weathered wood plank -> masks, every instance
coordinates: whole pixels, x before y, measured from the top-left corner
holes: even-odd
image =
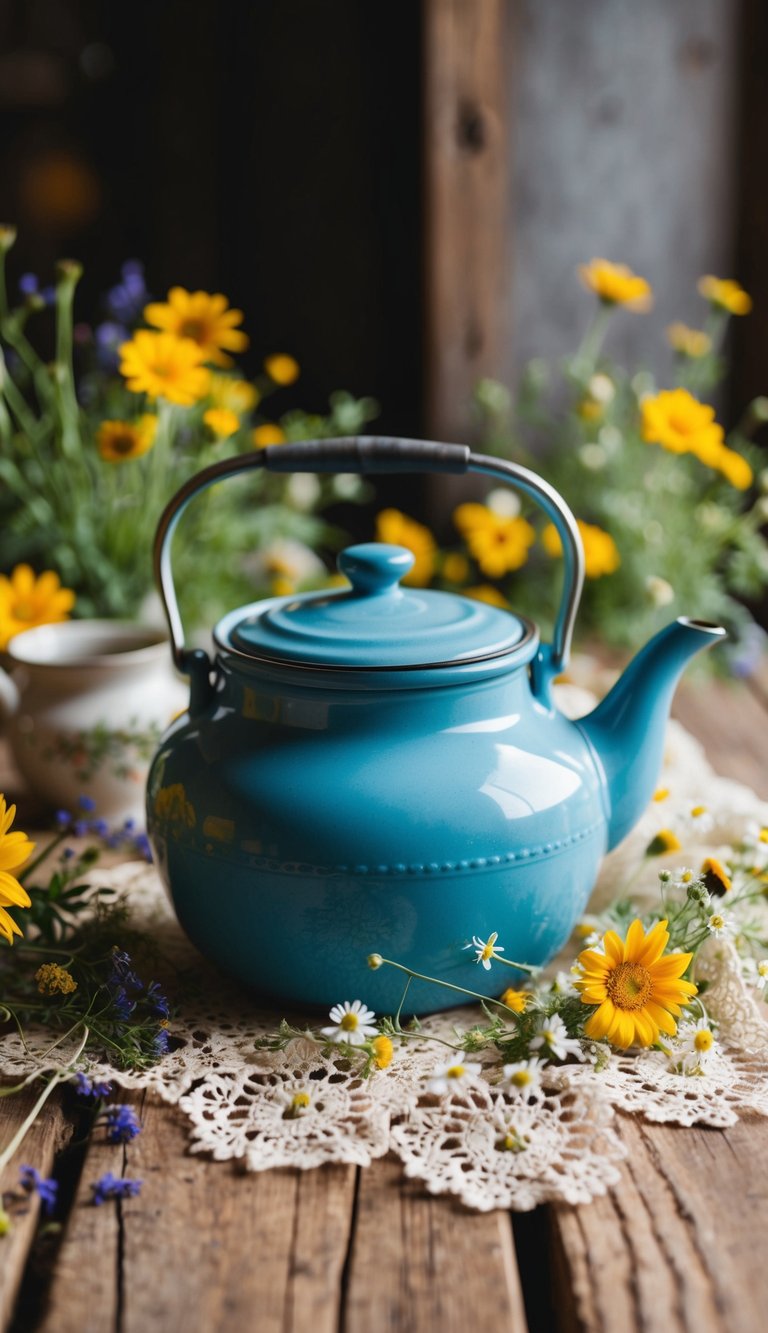
[[[653,1126],[622,1117],[619,1129],[630,1153],[619,1184],[607,1197],[579,1210],[560,1205],[552,1209],[555,1255],[556,1307],[563,1312],[562,1328],[587,1333],[637,1333],[641,1330],[662,1330],[672,1333],[754,1333],[763,1326],[768,1292],[768,1274],[762,1241],[768,1221],[768,1121],[747,1119],[727,1131]]]
[[[692,686],[681,689],[675,697],[673,715],[704,744],[709,760],[719,773],[747,784],[761,796],[768,799],[768,710],[754,693],[735,683],[714,680],[699,688]]]
[[[56,1091],[54,1092],[0,1178],[0,1194],[15,1195],[6,1208],[12,1219],[12,1231],[0,1241],[2,1248],[0,1267],[0,1330],[8,1327],[40,1216],[40,1203],[36,1195],[26,1196],[18,1187],[19,1169],[22,1164],[33,1164],[45,1178],[51,1174],[56,1153],[64,1145],[68,1132]],[[0,1147],[9,1143],[38,1098],[42,1089],[41,1084],[21,1094],[0,1099]]]
[[[508,32],[509,7],[505,0],[424,0],[424,122],[425,230],[424,241],[425,323],[425,421],[427,433],[438,439],[466,441],[472,437],[472,393],[479,377],[502,372],[504,289],[508,272],[507,181],[506,108],[511,44]]]
[[[49,1318],[42,1330],[101,1333],[119,1326],[121,1333],[143,1333],[150,1328],[206,1333],[223,1327],[258,1328],[260,1333],[295,1330],[329,1333],[338,1328],[343,1270],[347,1254],[354,1199],[355,1169],[338,1165],[310,1172],[278,1171],[247,1175],[233,1166],[186,1154],[184,1119],[176,1109],[146,1100],[142,1105],[143,1133],[125,1148],[111,1148],[95,1139],[90,1148],[51,1292]],[[89,1182],[108,1170],[144,1181],[141,1196],[95,1209],[90,1206]]]
[[[354,1235],[350,1257],[345,1326],[352,1333],[372,1329],[440,1330],[444,1333],[464,1333],[476,1324],[521,1333],[527,1329],[509,1214],[501,1212],[474,1215],[446,1198],[432,1198],[417,1183],[404,1180],[400,1163],[390,1158],[379,1160],[361,1173]]]

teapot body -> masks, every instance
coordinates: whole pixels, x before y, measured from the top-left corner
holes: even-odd
[[[423,973],[492,997],[522,977],[495,964],[490,972],[476,965],[471,940],[497,931],[507,959],[543,964],[562,947],[587,902],[608,837],[605,782],[580,728],[535,698],[526,669],[447,672],[445,685],[434,685],[434,672],[394,688],[359,673],[301,673],[220,655],[215,692],[192,714],[184,714],[166,734],[151,767],[147,799],[148,827],[158,863],[180,922],[200,951],[228,973],[285,1005],[328,1005],[360,997],[379,1013],[395,1012],[402,996],[404,975],[390,968],[369,969],[366,956],[375,952]],[[426,1013],[462,1000],[429,983],[415,980],[408,991],[407,1012]]]

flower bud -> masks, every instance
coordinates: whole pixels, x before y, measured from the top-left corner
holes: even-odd
[[[17,237],[17,230],[14,226],[6,224],[0,224],[0,253],[6,253],[11,249],[15,242]]]
[[[381,967],[384,961],[382,956],[377,953],[371,953],[367,959],[367,965],[372,970],[376,970]]]

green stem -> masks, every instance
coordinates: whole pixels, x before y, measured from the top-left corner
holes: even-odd
[[[506,1013],[513,1012],[503,1002],[455,984],[414,971],[401,964],[383,957],[380,965],[388,965],[407,974],[410,979],[417,979],[466,995],[483,1002],[495,1005],[500,1008]],[[398,1012],[398,1016],[403,1002],[402,1000]]]
[[[573,359],[573,365],[579,374],[586,377],[594,373],[598,357],[601,350],[614,309],[613,305],[601,303],[598,308],[591,323],[588,327]]]
[[[27,879],[30,873],[36,869],[62,842],[72,835],[70,829],[67,829],[55,836],[51,843],[42,849],[34,859],[25,866],[19,878],[20,882],[24,883]]]
[[[32,1109],[8,1144],[0,1153],[0,1174],[4,1169],[20,1145],[56,1086],[68,1078],[72,1067],[82,1053],[88,1040],[89,1032],[86,1028],[81,1042],[70,1063],[66,1068],[56,1071],[49,1081]]]

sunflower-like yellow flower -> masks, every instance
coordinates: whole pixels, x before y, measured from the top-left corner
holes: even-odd
[[[681,844],[675,833],[671,830],[667,829],[661,829],[651,840],[648,844],[645,850],[645,855],[649,856],[664,855],[672,852],[681,850]]]
[[[498,578],[509,572],[520,568],[527,562],[529,550],[535,539],[535,530],[526,520],[518,516],[507,516],[496,512],[485,505],[469,502],[458,506],[454,513],[454,522],[483,573],[489,578]]]
[[[613,537],[598,526],[577,519],[578,526],[584,549],[586,577],[595,579],[616,572],[621,562],[620,555]],[[554,558],[562,555],[562,542],[554,524],[549,523],[542,532],[542,543],[548,555]]]
[[[589,264],[579,265],[579,276],[586,287],[595,293],[605,305],[622,305],[639,312],[649,310],[652,303],[652,290],[648,281],[637,275],[625,264],[616,264],[601,258],[593,258]]]
[[[470,567],[467,558],[462,553],[453,552],[444,554],[441,573],[444,579],[451,583],[459,585],[466,581],[470,573]]]
[[[704,331],[692,328],[684,323],[679,321],[667,326],[666,335],[670,346],[680,355],[692,359],[699,359],[710,353],[712,346],[712,341],[709,335]]]
[[[376,520],[376,539],[381,542],[402,546],[412,551],[415,558],[414,565],[401,582],[415,586],[423,586],[430,581],[434,573],[437,549],[433,535],[427,527],[394,508],[388,508],[378,514]]]
[[[228,408],[220,407],[214,407],[205,411],[203,415],[203,422],[218,439],[225,439],[236,433],[240,426],[240,420],[236,412]]]
[[[281,353],[268,356],[264,362],[264,369],[273,382],[282,387],[291,385],[299,378],[300,368],[298,362],[290,355]]]
[[[252,436],[255,447],[262,448],[272,445],[278,445],[286,443],[286,436],[281,427],[274,423],[265,423],[253,429]]]
[[[14,873],[22,868],[34,850],[35,845],[20,831],[9,832],[16,813],[15,804],[7,808],[5,797],[0,794],[0,934],[12,945],[14,935],[22,936],[23,932],[5,908],[10,907],[28,908],[31,904],[29,896]]]
[[[75,602],[75,592],[61,586],[59,577],[55,572],[46,571],[37,578],[28,564],[18,564],[8,577],[0,574],[0,649],[4,649],[15,634],[40,625],[58,623],[67,620]]]
[[[500,997],[500,1001],[508,1008],[514,1012],[519,1014],[524,1012],[531,997],[532,993],[512,987],[504,991]]]
[[[730,279],[721,279],[711,275],[704,275],[698,282],[699,293],[714,306],[732,315],[741,316],[746,315],[752,310],[752,299],[736,280]]]
[[[101,423],[97,432],[97,445],[99,453],[104,460],[110,462],[122,462],[134,459],[147,453],[154,443],[157,426],[157,416],[153,414],[144,414],[136,421],[106,420]]]
[[[209,393],[210,373],[203,363],[205,358],[200,346],[190,338],[181,338],[169,333],[158,333],[138,329],[131,341],[122,344],[119,350],[121,356],[120,371],[126,380],[126,387],[134,393],[145,393],[152,398],[161,397],[178,406],[191,406]]]
[[[151,303],[144,309],[144,316],[149,324],[179,338],[192,340],[200,349],[203,361],[223,367],[232,365],[232,358],[226,353],[246,350],[249,341],[245,333],[236,327],[243,321],[243,311],[229,308],[227,298],[221,294],[210,294],[202,291],[190,292],[181,287],[174,287],[168,292],[167,303]]]
[[[684,388],[662,391],[655,396],[646,397],[641,404],[641,427],[643,439],[649,443],[657,443],[674,454],[692,453],[708,466],[716,467],[724,444],[724,430],[715,419],[715,409],[709,405],[702,403]]]
[[[585,1035],[594,1040],[606,1039],[619,1050],[634,1046],[649,1047],[658,1042],[660,1031],[673,1037],[677,1030],[675,1019],[681,1017],[682,1009],[697,993],[696,984],[681,979],[692,959],[692,953],[664,954],[669,938],[666,920],[659,921],[646,933],[640,921],[636,919],[631,924],[624,941],[611,929],[603,937],[604,953],[593,948],[584,950],[576,961],[581,974],[574,982],[584,1004],[598,1006],[584,1026]]]

